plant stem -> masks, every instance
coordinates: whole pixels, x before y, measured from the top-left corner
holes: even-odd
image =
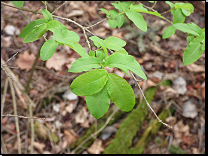
[[[35,68],[35,66],[36,66],[40,56],[40,50],[42,46],[45,42],[45,41],[44,39],[39,47],[38,54],[37,52],[36,58],[33,64],[32,68],[30,72],[30,76],[25,87],[26,94],[29,90],[29,85],[31,81]],[[51,34],[49,30],[47,33],[46,39],[48,39],[49,38]]]
[[[15,118],[15,122],[17,134],[17,140],[18,154],[21,154],[21,145],[20,136],[20,132],[18,118]],[[11,90],[12,98],[13,103],[14,115],[17,115],[17,107],[15,94],[12,80],[10,78],[9,81]]]

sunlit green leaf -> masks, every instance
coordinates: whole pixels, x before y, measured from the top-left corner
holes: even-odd
[[[108,93],[110,97],[116,106],[123,111],[125,111],[127,112],[132,110],[135,104],[135,97],[134,92],[130,85],[126,81],[126,80],[115,74],[109,73],[108,76],[107,87]]]
[[[72,92],[79,96],[87,96],[95,94],[101,91],[105,85],[107,81],[108,77],[107,76],[108,73],[105,70],[101,69],[96,69],[91,71],[90,71],[79,76],[71,83],[70,87]]]
[[[107,86],[105,85],[101,91],[97,93],[90,96],[86,96],[86,101],[89,112],[93,115],[91,116],[95,117],[97,119],[101,118],[108,110],[110,105],[110,98],[107,91]]]
[[[40,56],[43,61],[45,61],[49,59],[54,55],[55,51],[59,44],[52,39],[50,39],[46,41],[41,48],[40,52]]]

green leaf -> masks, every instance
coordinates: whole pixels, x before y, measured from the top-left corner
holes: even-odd
[[[118,27],[119,28],[121,28],[122,24],[123,26],[124,20],[124,15],[119,15],[116,19]]]
[[[106,58],[108,56],[108,52],[106,48],[106,45],[103,39],[101,39],[96,36],[92,36],[88,38],[91,39],[98,48],[101,46],[103,48],[105,55]]]
[[[54,33],[53,34],[53,38],[58,41],[65,44],[68,44],[68,41],[72,41],[77,42],[81,39],[80,38],[78,34],[72,31],[70,31],[67,29],[63,29],[63,30],[60,28],[56,28]]]
[[[138,12],[145,11],[149,12],[148,11],[148,9],[144,8],[142,4],[138,4],[134,5],[131,5],[130,8],[132,10],[134,10]]]
[[[79,44],[76,42],[80,40],[79,35],[78,36],[75,32],[64,29],[63,31],[61,28],[56,28],[53,35],[53,38],[59,42],[62,43],[66,44],[68,46],[78,53],[81,57],[87,57],[89,56],[84,48]]]
[[[132,2],[120,2],[120,5],[123,11],[127,11],[125,10],[129,9],[130,5],[134,3]]]
[[[122,46],[123,48],[126,44],[126,42],[119,38],[111,36],[111,37],[106,38],[104,41],[106,45],[106,46],[108,49],[117,50],[122,50],[123,49]]]
[[[190,9],[182,9],[183,14],[186,16],[190,16],[191,12]]]
[[[129,70],[133,72],[139,76],[140,77],[146,80],[147,80],[147,78],[143,71],[142,70],[139,64],[134,58],[133,56],[120,53],[115,53],[111,55],[107,58],[106,63],[106,65],[111,68],[111,67],[115,67],[120,68],[125,71],[125,70]]]
[[[185,20],[185,16],[182,12],[181,9],[177,9],[174,13],[173,15],[173,19],[174,23],[183,23]]]
[[[163,39],[169,38],[171,36],[175,33],[176,29],[175,27],[171,26],[170,26],[166,28],[162,36]]]
[[[153,3],[156,1],[149,1],[147,2]]]
[[[119,10],[119,12],[122,12],[122,9],[120,5],[116,3],[111,3],[115,8]]]
[[[106,9],[102,8],[99,9],[104,12],[108,15],[109,13]]]
[[[54,55],[55,51],[59,44],[52,39],[50,39],[46,41],[41,48],[40,52],[40,56],[43,61],[45,61],[49,59]]]
[[[194,36],[192,35],[188,35],[187,38],[187,42],[190,43],[194,38]]]
[[[102,62],[105,57],[104,51],[102,50],[96,50],[96,57],[99,58],[100,62],[101,60],[100,64]]]
[[[53,18],[50,12],[45,9],[42,9],[42,13],[44,16],[48,21],[52,21],[53,19]]]
[[[95,57],[95,52],[91,50],[89,52],[89,56],[91,56]]]
[[[95,44],[95,42],[99,44],[101,46],[107,47],[106,46],[104,40],[99,38],[100,37],[95,36],[92,36],[88,38],[93,41]]]
[[[109,13],[111,15],[111,19],[115,18],[120,14],[115,10],[110,10]]]
[[[101,91],[105,85],[108,79],[106,70],[100,69],[97,69],[90,71],[79,76],[72,82],[70,87],[72,92],[79,96],[87,96],[95,94]]]
[[[73,49],[75,51],[82,57],[89,57],[89,56],[86,51],[81,45],[76,42],[72,41],[68,41],[66,45]]]
[[[149,11],[145,8],[144,8],[142,4],[137,4],[139,5],[131,5],[130,9],[133,10],[135,10],[137,12],[141,12],[153,15],[157,16],[163,19],[166,19],[157,12]]]
[[[169,1],[165,1],[165,3],[167,3],[170,7],[171,9],[174,8],[174,4],[173,3]]]
[[[127,55],[128,55],[128,52],[124,49],[120,50],[119,50],[114,53],[121,53]]]
[[[143,31],[146,32],[147,30],[147,25],[142,15],[141,14],[136,12],[137,11],[132,10],[128,9],[130,10],[125,11],[126,14],[129,19],[139,28]]]
[[[201,46],[201,50],[204,51],[205,49],[205,39]]]
[[[56,28],[60,28],[62,30],[66,29],[67,30],[68,30],[66,26],[65,26],[60,22],[56,20],[51,20],[53,21],[49,21],[47,25],[47,30],[49,30],[53,32],[54,33],[56,29]]]
[[[43,24],[46,24],[48,22],[47,19],[43,18],[44,19],[38,19],[34,21],[33,21],[26,26],[25,27],[21,32],[19,36],[21,38],[25,38],[27,34],[33,30],[34,29],[38,27],[35,27]]]
[[[111,28],[116,28],[117,26],[117,21],[112,19],[109,19],[108,23]]]
[[[175,3],[175,9],[181,9],[190,10],[190,13],[193,13],[194,11],[194,6],[190,3],[185,3],[181,2],[179,3]]]
[[[196,25],[197,24],[191,23],[192,24],[188,23],[184,24],[186,23],[175,23],[177,24],[173,24],[172,26],[181,31],[186,33],[191,34],[195,36],[198,36],[202,34],[202,32],[201,28]]]
[[[107,91],[107,86],[105,85],[101,91],[97,93],[90,96],[86,96],[86,101],[89,112],[93,115],[91,116],[95,117],[97,119],[101,118],[108,110],[110,105],[110,98]]]
[[[100,68],[101,66],[100,64],[100,60],[98,58],[94,57],[83,57],[85,58],[80,58],[75,61],[72,65],[70,69],[67,71],[70,72],[76,73],[84,71],[89,71],[93,68]]]
[[[31,31],[26,35],[24,41],[23,39],[23,43],[27,43],[32,42],[37,40],[41,37],[43,36],[46,31],[46,26],[48,25],[44,23],[44,24],[38,27],[37,27]]]
[[[110,97],[114,103],[120,110],[125,111],[127,112],[132,110],[135,104],[135,98],[133,89],[131,87],[127,81],[120,77],[115,74],[109,73],[108,76],[107,87],[108,93]]]
[[[24,5],[24,1],[12,1],[13,5],[14,5],[19,8],[20,8]]]
[[[201,50],[202,43],[199,43],[204,41],[204,37],[205,36],[201,35],[199,36],[198,36],[190,42],[185,51],[184,50],[183,59],[183,65],[188,65],[198,60],[202,54],[204,50],[202,48]]]

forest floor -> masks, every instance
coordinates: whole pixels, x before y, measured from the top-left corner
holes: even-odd
[[[168,39],[162,39],[162,35],[164,31],[169,25],[169,23],[153,15],[142,14],[147,23],[148,29],[145,33],[138,29],[130,20],[126,19],[124,24],[120,29],[116,28],[110,28],[106,20],[90,29],[94,34],[103,39],[112,36],[118,37],[127,42],[125,48],[129,54],[133,55],[144,70],[148,80],[139,82],[142,89],[150,99],[150,104],[158,116],[166,108],[166,116],[162,116],[164,121],[173,127],[172,129],[160,124],[156,132],[152,132],[150,137],[144,135],[149,134],[148,129],[154,122],[155,116],[146,105],[142,106],[142,97],[140,91],[132,77],[125,74],[117,68],[109,68],[108,71],[116,74],[127,80],[133,88],[137,101],[134,110],[130,112],[117,111],[113,117],[111,114],[116,108],[112,101],[108,112],[105,116],[97,120],[90,114],[87,108],[85,97],[78,97],[70,91],[70,83],[81,73],[69,73],[68,70],[74,61],[80,57],[76,52],[66,46],[59,46],[51,59],[43,61],[39,58],[30,82],[28,80],[32,72],[32,68],[42,42],[44,41],[43,37],[34,42],[28,43],[23,43],[23,38],[19,38],[18,36],[25,26],[32,21],[44,17],[42,15],[20,10],[1,4],[1,58],[6,62],[8,67],[19,67],[17,68],[10,68],[12,72],[6,73],[1,69],[1,153],[5,153],[16,154],[20,151],[25,154],[31,151],[31,139],[35,138],[33,145],[34,149],[33,153],[47,154],[68,153],[96,154],[105,153],[111,153],[110,146],[115,149],[120,148],[111,145],[119,135],[121,129],[126,129],[125,133],[121,136],[118,146],[123,144],[122,143],[130,133],[135,133],[129,141],[129,152],[140,143],[145,140],[146,144],[140,153],[149,154],[173,153],[182,154],[190,154],[205,153],[205,51],[202,55],[196,62],[190,65],[183,66],[182,61],[183,54],[188,44],[186,40],[187,34],[178,31]],[[99,10],[101,8],[108,10],[114,9],[110,1],[69,1],[57,10],[54,14],[61,17],[69,18],[86,27],[92,25],[105,18],[105,13]],[[187,17],[185,23],[193,22],[203,29],[205,26],[205,2],[199,1],[190,1],[194,7],[194,13]],[[77,33],[81,38],[79,42],[88,52],[89,50],[82,29],[76,25],[56,18],[68,28],[68,29]],[[46,8],[42,2],[26,1],[23,7],[32,10],[40,10]],[[154,8],[161,14],[171,8],[164,2],[158,1]],[[30,108],[28,98],[34,103],[33,111],[34,123],[34,135],[31,135],[31,127]],[[144,119],[133,119],[135,111],[144,111]],[[58,1],[49,1],[52,9],[58,8],[64,2]],[[82,145],[87,137],[96,132],[99,134],[92,136],[89,141],[86,141],[85,146],[80,146],[79,150],[74,150],[77,146]],[[130,129],[131,125],[127,125],[128,122],[134,123],[140,122],[140,128]],[[23,93],[18,85],[26,86],[28,82],[30,91]],[[20,84],[17,84],[7,76],[13,72]],[[172,21],[172,16],[170,12],[162,15]],[[167,80],[171,83],[167,85],[158,85]],[[148,6],[152,6],[152,3],[141,2]],[[157,90],[147,90],[157,86]],[[180,90],[176,87],[182,83]],[[101,127],[106,129],[98,132]],[[10,1],[5,3],[13,5]],[[105,124],[108,118],[110,122]],[[92,34],[87,33],[89,38]],[[18,118],[11,115],[19,116]],[[94,46],[91,50],[95,50]]]

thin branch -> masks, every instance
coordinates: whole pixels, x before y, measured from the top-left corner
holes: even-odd
[[[141,4],[146,8],[150,10],[158,13],[157,11],[152,8],[154,7],[149,7],[138,1],[139,4]],[[171,24],[172,26],[172,24],[168,19],[164,18],[164,20],[165,20]],[[153,4],[153,6],[154,6],[154,5]],[[161,14],[160,13],[160,15],[161,15]]]
[[[151,8],[153,9],[155,6],[157,2],[156,0]]]
[[[42,14],[42,13],[35,11],[25,8],[21,7],[23,8],[17,8],[16,6],[10,5],[1,1],[1,4],[11,7],[17,9],[30,12],[37,14]]]
[[[2,64],[3,65],[7,64],[12,58],[18,54],[18,52],[16,52],[12,57],[8,59],[6,63]]]
[[[91,50],[91,48],[90,43],[86,34],[86,32],[84,28],[82,29],[84,34],[84,35],[86,39],[86,41],[88,45],[90,52]]]
[[[5,154],[9,154],[6,148],[5,142],[2,136],[2,132],[1,134],[1,144]],[[1,148],[1,150],[2,150],[2,149]],[[3,153],[3,152],[2,151],[2,153]]]
[[[14,83],[16,83],[18,88],[22,91],[23,95],[25,96],[28,101],[29,105],[29,113],[31,118],[32,118],[32,107],[36,106],[32,100],[31,100],[29,96],[25,91],[24,87],[22,85],[19,81],[17,77],[15,75],[11,70],[11,69],[6,66],[5,67],[5,71],[9,73],[9,74],[12,78],[13,80],[14,78]],[[31,148],[30,152],[33,153],[33,149],[34,135],[34,128],[33,119],[31,119],[31,145],[30,143],[31,147]],[[5,62],[1,57],[1,63],[4,64]]]
[[[31,120],[30,119],[31,125],[31,137],[30,150],[30,154],[33,154],[34,146],[34,126],[33,113],[32,106],[30,103],[29,108],[29,113]]]
[[[18,67],[13,67],[6,65],[13,57],[17,55],[18,52],[16,52],[12,57],[7,60],[7,62],[3,63],[1,63],[1,69],[3,69],[4,70],[6,75],[7,75],[10,79],[15,80],[10,76],[9,75],[5,69],[4,67],[6,66],[10,68],[14,68],[18,69]]]
[[[54,10],[51,14],[54,14],[56,11],[69,2],[70,1],[65,1],[64,3]]]
[[[172,10],[167,10],[169,11],[166,11],[162,13],[161,14],[161,15],[167,13],[171,11]]]
[[[4,89],[2,98],[1,103],[1,114],[3,114],[4,105],[6,97],[7,90],[8,84],[8,76],[5,81]]]
[[[97,25],[103,22],[109,18],[106,18],[102,20],[88,27],[85,27],[88,29]]]
[[[42,1],[45,6],[46,11],[47,9],[46,1],[44,2]]]
[[[21,147],[20,134],[19,125],[18,118],[15,118],[15,122],[17,134],[17,142],[18,150],[18,154],[21,154]],[[13,85],[11,80],[9,78],[9,80],[11,91],[13,103],[14,115],[17,115],[17,107],[15,94]]]
[[[170,126],[167,124],[163,122],[161,122],[163,121],[159,119],[159,118],[151,107],[147,100],[146,99],[142,90],[138,82],[139,80],[138,81],[130,70],[130,72],[131,74],[135,81],[136,81],[139,88],[145,100],[147,105],[154,114],[160,123],[161,123],[171,129],[172,129],[172,126]]]
[[[76,147],[71,153],[72,154],[73,154],[84,144],[90,139],[95,136],[103,130],[107,125],[113,116],[118,110],[119,109],[115,109],[113,113],[110,115],[105,123],[99,130],[92,134],[80,144],[78,144],[80,145]]]
[[[14,117],[22,118],[27,119],[38,119],[45,120],[45,118],[34,117],[30,118],[32,117],[28,117],[16,115],[6,114],[8,115],[1,115],[3,118],[3,116]]]
[[[138,1],[139,4],[141,4],[146,8],[152,11],[157,12],[156,10],[155,10],[151,7],[149,7]]]

